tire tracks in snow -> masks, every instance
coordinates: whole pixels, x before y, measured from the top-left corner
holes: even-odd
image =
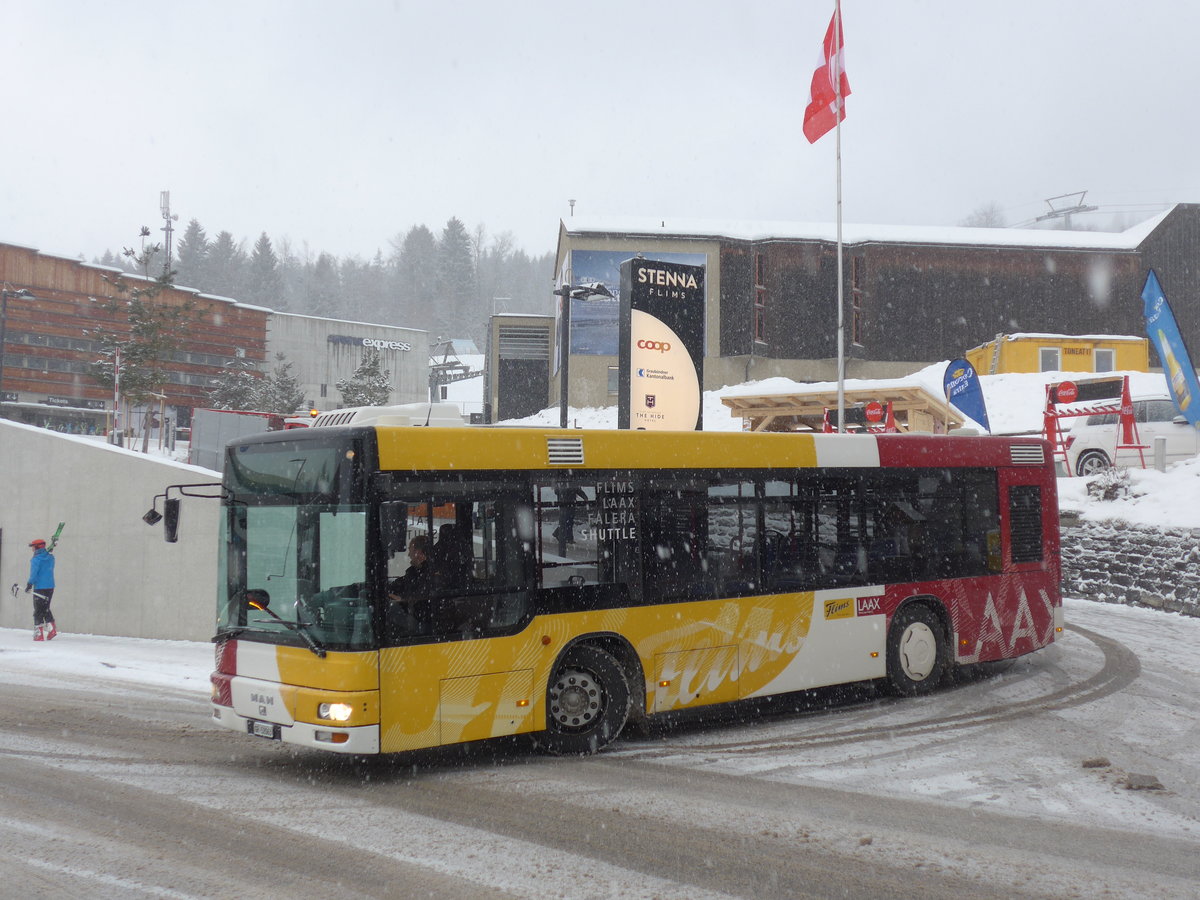
[[[686,747],[657,745],[646,749],[633,742],[612,748],[623,759],[652,759],[673,756],[681,752],[694,753],[791,752],[804,749],[818,749],[871,740],[923,735],[935,731],[941,734],[948,730],[984,727],[1091,703],[1125,689],[1139,677],[1141,670],[1140,660],[1132,650],[1119,642],[1084,627],[1070,624],[1066,628],[1091,642],[1103,653],[1103,665],[1088,678],[1031,698],[992,705],[978,710],[915,719],[909,722],[832,729],[810,733],[801,733],[782,738],[778,736],[754,740],[687,743]],[[845,711],[844,706],[833,711]]]

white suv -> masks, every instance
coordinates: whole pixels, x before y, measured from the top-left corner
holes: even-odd
[[[1071,474],[1090,476],[1115,464],[1124,467],[1137,467],[1143,463],[1137,449],[1122,448],[1119,455],[1116,451],[1119,435],[1119,417],[1115,413],[1078,418],[1066,437],[1066,452]],[[1172,400],[1166,397],[1134,399],[1133,404],[1139,439],[1147,466],[1153,465],[1153,455],[1156,437],[1166,437],[1166,462],[1176,462],[1196,455],[1200,449],[1200,434],[1177,411]]]

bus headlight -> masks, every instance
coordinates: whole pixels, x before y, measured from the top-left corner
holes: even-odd
[[[353,709],[350,705],[343,703],[321,703],[318,707],[317,715],[319,719],[323,719],[340,722],[344,722],[350,719],[353,713]]]

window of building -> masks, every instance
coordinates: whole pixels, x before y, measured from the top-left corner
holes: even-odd
[[[765,324],[767,301],[766,262],[765,254],[755,253],[755,277],[753,307],[753,332],[755,342],[766,343]]]
[[[611,395],[616,395],[619,391],[619,380],[618,367],[614,366],[610,366],[607,370],[607,392]]]
[[[850,336],[852,343],[862,345],[864,336],[863,331],[864,322],[863,293],[862,285],[864,265],[862,257],[855,256],[851,258],[851,311]]]
[[[1039,349],[1039,371],[1045,372],[1061,370],[1061,352],[1060,348],[1054,347],[1043,347]]]
[[[1102,349],[1096,348],[1093,353],[1094,363],[1094,371],[1098,373],[1107,372],[1115,371],[1115,351],[1112,349]]]

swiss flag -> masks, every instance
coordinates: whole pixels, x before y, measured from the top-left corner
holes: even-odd
[[[803,123],[803,131],[809,142],[813,143],[837,125],[839,109],[841,119],[845,119],[845,99],[851,92],[844,66],[844,45],[839,6],[831,20],[824,39],[821,60],[812,77],[809,102],[806,108]],[[838,89],[840,83],[840,99]]]

